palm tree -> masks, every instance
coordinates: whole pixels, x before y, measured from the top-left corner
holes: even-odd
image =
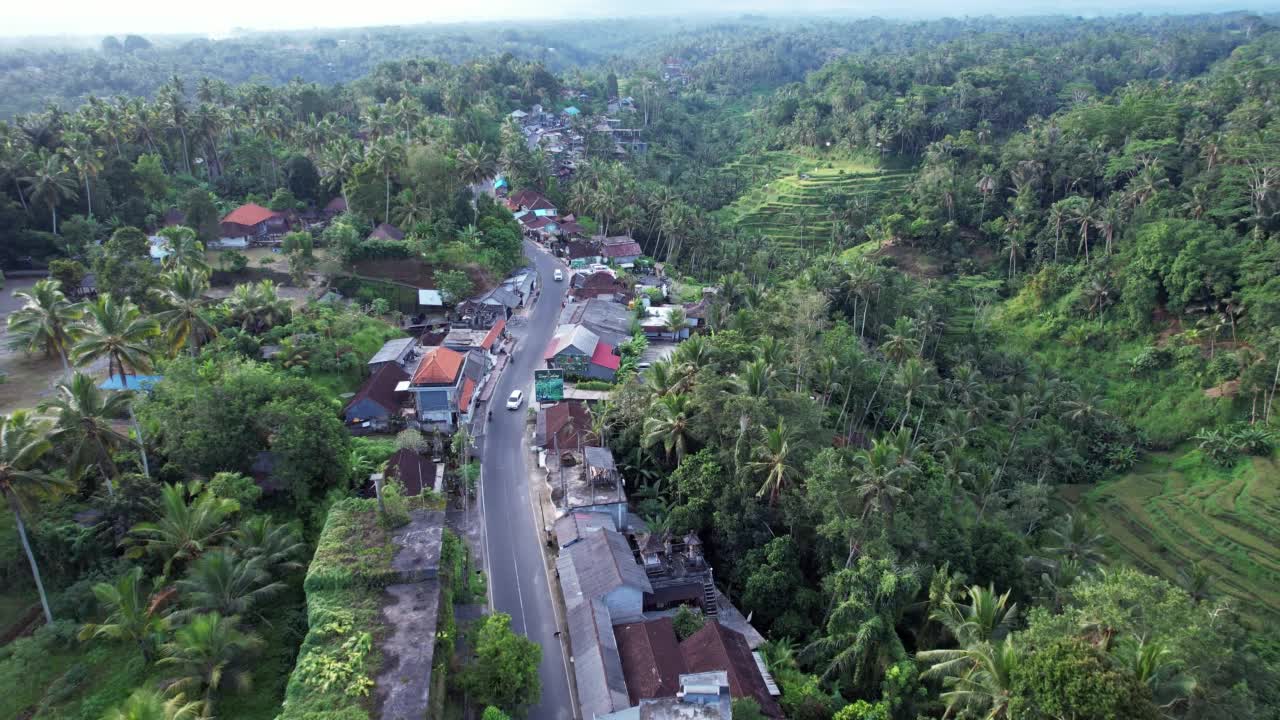
[[[147,553],[164,558],[164,574],[169,575],[174,563],[193,561],[213,547],[230,532],[226,522],[229,515],[239,509],[238,503],[202,492],[199,483],[194,483],[189,487],[171,484],[163,487],[155,521],[140,523],[130,530],[130,534],[136,544],[130,554]],[[195,496],[188,502],[188,494]]]
[[[864,523],[872,513],[878,513],[884,517],[888,527],[892,528],[892,518],[900,498],[908,493],[904,486],[915,465],[904,464],[894,442],[881,438],[873,441],[871,448],[858,452],[854,459],[855,469],[855,493],[862,509],[861,516]]]
[[[122,302],[105,293],[87,307],[88,312],[81,339],[72,350],[76,364],[87,364],[103,358],[108,359],[108,377],[119,377],[123,381],[126,374],[134,374],[150,370],[152,366],[152,351],[148,343],[151,338],[159,334],[160,330],[155,320],[144,316],[138,306],[128,300]]]
[[[55,398],[39,406],[42,412],[54,411],[57,424],[51,439],[69,450],[69,479],[74,481],[81,478],[85,469],[92,465],[97,467],[106,481],[109,493],[114,495],[114,479],[120,474],[112,458],[113,453],[129,443],[129,439],[113,427],[113,421],[121,419],[128,415],[131,396],[129,392],[109,393],[101,391],[91,376],[76,372],[69,382],[58,383]]]
[[[975,713],[984,720],[1003,720],[1009,716],[1010,703],[1014,695],[1013,675],[1024,656],[1011,637],[1007,637],[1000,643],[981,642],[965,648],[922,651],[915,658],[932,666],[920,676],[924,678],[942,678],[945,686],[951,689],[939,695],[948,707],[947,716],[957,709]]]
[[[1069,560],[1078,563],[1085,571],[1104,562],[1106,558],[1101,549],[1105,537],[1096,527],[1068,512],[1059,526],[1047,529],[1043,551],[1052,558],[1059,561]]]
[[[180,693],[167,698],[159,692],[146,688],[141,688],[134,691],[121,706],[110,711],[104,716],[102,720],[200,720],[202,707],[201,702],[186,702],[184,695]]]
[[[275,283],[270,280],[263,280],[253,284],[242,284],[235,287],[225,303],[231,320],[239,325],[241,329],[256,334],[264,332],[277,325],[288,321],[292,312],[288,301],[279,297]]]
[[[203,344],[217,335],[217,330],[206,311],[208,300],[203,296],[209,285],[205,273],[190,267],[181,267],[162,276],[162,287],[152,289],[152,295],[168,309],[158,313],[155,318],[167,336],[171,353],[176,354],[183,345],[187,346],[193,356]]]
[[[1118,641],[1112,653],[1113,658],[1141,684],[1148,687],[1156,704],[1162,709],[1167,709],[1191,695],[1196,690],[1197,682],[1191,675],[1180,672],[1173,651],[1162,642],[1127,636]]]
[[[679,334],[687,330],[687,316],[683,307],[676,307],[669,311],[665,320],[664,329],[672,335],[673,339],[678,338]]]
[[[390,137],[379,137],[370,147],[368,153],[369,160],[373,167],[384,176],[385,184],[385,203],[384,222],[389,223],[390,219],[391,178],[394,171],[405,162],[405,149],[403,145]]]
[[[663,444],[668,460],[674,455],[677,465],[685,457],[689,443],[694,413],[693,403],[687,395],[677,393],[661,396],[655,404],[654,409],[655,415],[645,419],[643,427],[644,447],[649,448],[659,443]]]
[[[963,648],[978,643],[1002,640],[1012,629],[1018,613],[1017,603],[1009,603],[1010,591],[998,596],[990,585],[987,589],[974,584],[965,589],[962,595],[969,600],[967,604],[948,596],[931,615],[931,619],[943,624]]]
[[[61,151],[66,157],[71,166],[79,176],[84,185],[86,196],[87,214],[89,218],[93,218],[92,196],[90,182],[92,178],[96,178],[103,168],[101,158],[102,152],[93,146],[91,139],[82,133],[76,132],[64,134],[65,145]]]
[[[204,247],[194,229],[184,226],[176,225],[161,229],[157,234],[167,240],[169,253],[164,260],[164,266],[166,270],[172,270],[180,268],[190,268],[203,271],[209,270],[204,251]]]
[[[42,202],[50,209],[52,232],[57,235],[57,206],[62,201],[76,198],[77,194],[75,181],[61,156],[41,148],[35,158],[35,166],[30,170],[31,175],[22,178],[33,201]]]
[[[792,478],[799,470],[795,465],[794,448],[792,444],[792,433],[786,426],[784,420],[780,418],[775,428],[765,428],[764,444],[756,449],[756,460],[748,464],[748,468],[754,472],[762,473],[766,478],[757,494],[758,498],[768,493],[770,505],[775,505],[782,492],[789,484]]]
[[[193,612],[215,612],[225,615],[243,615],[279,594],[287,585],[274,580],[264,568],[265,562],[261,557],[241,558],[224,549],[217,549],[203,555],[193,562],[185,577],[175,583],[187,609],[181,612],[183,616]]]
[[[230,539],[230,546],[239,557],[252,560],[261,558],[263,570],[273,576],[280,576],[301,570],[305,565],[298,560],[306,555],[307,547],[301,540],[297,530],[291,525],[277,524],[267,515],[259,515],[242,522]],[[367,472],[358,476],[368,478]]]
[[[463,183],[469,186],[478,184],[492,177],[496,171],[496,160],[484,146],[476,143],[468,143],[457,151],[457,170],[459,178]]]
[[[244,663],[246,656],[258,649],[262,643],[257,637],[242,632],[237,628],[238,618],[221,616],[217,613],[197,614],[188,624],[177,630],[172,641],[164,646],[159,664],[169,672],[165,688],[170,692],[189,692],[202,696],[203,717],[214,717],[214,698],[227,684],[242,691],[251,685],[251,673]]]
[[[37,420],[21,409],[7,416],[0,414],[0,489],[15,517],[19,538],[30,565],[47,623],[52,624],[53,618],[34,554],[29,543],[23,518],[25,504],[60,489],[71,488],[70,482],[45,473],[37,467],[42,458],[52,447],[49,437],[52,427],[47,421]]]
[[[56,354],[62,363],[65,376],[70,374],[68,354],[79,334],[78,321],[83,317],[83,305],[70,303],[62,292],[60,281],[52,279],[43,279],[36,282],[29,291],[16,291],[13,296],[23,301],[22,307],[11,313],[6,322],[13,346],[30,352],[40,348],[48,356]]]
[[[894,377],[894,384],[904,391],[906,407],[900,422],[899,429],[903,429],[912,409],[913,400],[918,395],[924,395],[932,391],[936,386],[934,379],[933,368],[920,358],[912,356],[900,365]]]
[[[112,583],[99,583],[93,586],[92,590],[100,606],[109,612],[102,623],[88,623],[83,626],[79,635],[80,639],[103,638],[114,640],[125,640],[137,644],[147,665],[153,660],[157,643],[168,626],[168,620],[160,615],[149,601],[149,594],[144,587],[142,568],[133,567]]]

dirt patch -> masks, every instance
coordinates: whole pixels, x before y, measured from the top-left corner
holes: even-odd
[[[1239,392],[1241,384],[1239,380],[1230,380],[1219,385],[1205,390],[1204,393],[1205,397],[1212,399],[1226,398],[1230,399],[1236,397]]]
[[[943,275],[937,262],[930,258],[925,253],[898,243],[887,243],[871,254],[874,256],[891,259],[896,267],[903,272],[913,277],[923,279],[936,279]]]

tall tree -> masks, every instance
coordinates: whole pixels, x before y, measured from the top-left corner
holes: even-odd
[[[52,233],[58,234],[58,219],[57,208],[62,201],[74,199],[77,195],[75,180],[61,155],[42,149],[36,155],[29,175],[22,178],[33,201],[43,203],[50,211]]]
[[[39,348],[48,356],[55,355],[61,360],[65,376],[70,374],[68,355],[80,333],[78,322],[83,317],[83,306],[69,302],[57,280],[44,279],[36,281],[29,291],[16,291],[13,296],[22,301],[22,306],[10,314],[7,321],[11,344],[29,352]]]
[[[55,397],[41,405],[41,411],[55,413],[57,425],[51,439],[67,450],[69,457],[69,478],[79,480],[87,467],[96,466],[105,480],[110,493],[114,494],[114,481],[120,473],[112,457],[113,453],[129,444],[129,439],[114,428],[113,422],[128,416],[131,393],[109,393],[101,390],[92,376],[77,372],[69,380],[58,384],[55,389]]]
[[[161,332],[155,320],[144,316],[139,308],[129,300],[118,301],[108,294],[104,294],[86,307],[88,311],[81,338],[72,351],[77,364],[87,364],[102,359],[108,360],[108,377],[119,377],[123,382],[125,375],[149,371],[152,366],[152,350],[148,342]]]
[[[209,285],[205,273],[191,267],[183,267],[165,274],[161,277],[162,287],[153,289],[153,295],[166,309],[156,314],[155,318],[167,337],[170,352],[175,354],[185,345],[194,356],[202,345],[217,335],[217,329],[207,311],[209,300],[203,296]]]
[[[14,514],[19,538],[28,560],[47,622],[52,624],[53,618],[36,559],[31,549],[23,516],[28,505],[36,499],[48,496],[57,490],[71,488],[70,482],[47,473],[40,468],[40,462],[53,446],[49,438],[52,429],[49,422],[35,419],[25,411],[19,410],[7,416],[0,414],[0,489]]]

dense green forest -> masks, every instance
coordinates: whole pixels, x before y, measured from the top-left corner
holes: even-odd
[[[689,301],[708,296],[707,329],[640,374],[624,374],[595,420],[650,526],[705,537],[718,582],[769,639],[763,650],[788,718],[871,720],[930,718],[1280,718],[1280,473],[1274,401],[1280,374],[1280,40],[1275,17],[1233,13],[1206,16],[825,22],[583,23],[568,43],[552,28],[391,29],[235,39],[105,43],[101,50],[6,51],[0,58],[0,199],[0,267],[50,269],[9,317],[10,341],[49,360],[55,393],[0,418],[0,486],[12,511],[0,525],[0,625],[6,627],[39,598],[50,623],[0,649],[0,716],[96,719],[125,702],[186,710],[235,718],[276,718],[296,656],[307,627],[301,576],[325,517],[404,440],[349,438],[337,416],[338,398],[360,384],[366,358],[398,331],[394,297],[365,275],[389,258],[457,298],[488,286],[521,263],[520,233],[507,210],[468,189],[501,171],[515,188],[536,188],[592,225],[631,233]],[[602,113],[614,86],[634,99],[649,151],[623,161],[595,146],[570,180],[558,179],[506,116],[535,103]],[[203,252],[224,212],[248,200],[301,213],[341,196],[349,209],[321,233],[289,235],[277,262]],[[145,396],[103,394],[89,375],[159,372],[166,380]],[[146,234],[177,208],[186,224],[165,231],[176,251],[159,266],[148,261]],[[283,490],[265,499],[247,476],[262,451],[274,452]],[[283,287],[321,290],[342,277],[355,301],[289,300]],[[405,242],[365,239],[381,221],[406,230]],[[102,295],[81,303],[73,292],[91,271]],[[664,81],[664,59],[679,58],[688,82]],[[200,673],[211,657],[226,664],[226,682]]]

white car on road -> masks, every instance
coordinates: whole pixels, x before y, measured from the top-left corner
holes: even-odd
[[[558,268],[554,270],[553,277],[556,282],[563,281],[564,277],[563,271]]]
[[[524,400],[524,396],[522,390],[515,390],[509,396],[506,403],[506,408],[509,410],[515,410],[519,409]]]

